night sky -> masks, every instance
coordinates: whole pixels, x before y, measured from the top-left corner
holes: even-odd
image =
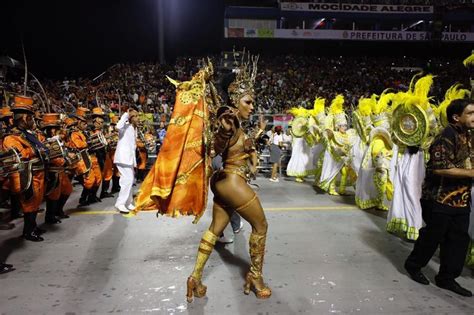
[[[219,52],[223,34],[224,1],[214,0],[63,0],[59,1],[49,0],[0,0],[1,19],[0,30],[0,55],[8,55],[22,61],[21,41],[23,37],[30,71],[39,75],[54,78],[61,78],[67,75],[73,76],[84,75],[93,76],[99,74],[108,67],[119,62],[158,61],[159,56],[158,37],[158,1],[164,1],[165,17],[165,43],[166,61],[172,61],[176,56],[187,55],[200,55]]]

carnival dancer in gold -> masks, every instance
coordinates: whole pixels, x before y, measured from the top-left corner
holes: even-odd
[[[212,71],[211,63],[195,75],[191,81],[180,83],[173,81],[178,88],[175,107],[171,118],[166,137],[155,164],[145,179],[137,199],[137,209],[158,208],[160,213],[176,216],[180,214],[194,214],[198,219],[205,208],[207,195],[207,182],[211,157],[221,153],[224,163],[223,169],[214,173],[211,179],[211,188],[214,194],[213,216],[212,223],[201,239],[193,272],[187,281],[187,301],[192,302],[193,296],[202,297],[206,295],[207,288],[202,282],[203,270],[218,238],[229,222],[231,214],[235,211],[253,226],[249,241],[251,265],[245,280],[244,293],[248,295],[252,289],[258,298],[267,298],[271,296],[271,289],[264,284],[262,272],[267,230],[267,221],[261,205],[254,190],[247,183],[256,172],[257,158],[255,148],[255,140],[265,127],[265,123],[260,121],[258,132],[247,134],[242,127],[241,122],[248,119],[254,108],[255,95],[253,86],[256,74],[256,58],[242,65],[235,78],[226,81],[228,86],[223,89],[228,92],[228,105],[213,111],[212,103],[217,104],[218,100],[215,89],[209,81]],[[216,124],[215,128],[210,128],[209,109],[215,117],[212,122]],[[193,189],[193,194],[186,193],[189,189]],[[211,153],[205,150],[212,147]]]
[[[252,231],[249,241],[250,257],[251,261],[250,270],[247,274],[244,289],[244,294],[248,294],[252,288],[258,298],[267,298],[271,296],[271,289],[264,284],[262,275],[263,261],[265,250],[267,227],[267,221],[261,205],[255,192],[247,183],[256,172],[256,166],[255,135],[248,136],[241,127],[241,122],[249,119],[254,107],[255,95],[253,87],[256,69],[242,69],[227,89],[229,97],[229,107],[221,107],[218,112],[218,121],[221,125],[214,137],[214,149],[223,156],[224,168],[215,173],[211,179],[211,188],[214,194],[213,218],[209,230],[204,233],[199,247],[194,270],[188,279],[187,299],[192,302],[193,294],[198,297],[205,296],[206,288],[201,281],[203,268],[212,250],[217,239],[229,222],[231,213],[235,211],[252,225]],[[261,120],[259,128],[260,133],[264,130],[265,126]]]

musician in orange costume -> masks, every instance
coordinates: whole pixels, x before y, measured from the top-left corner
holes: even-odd
[[[9,106],[4,107],[0,108],[0,150],[4,149],[3,148],[3,141],[6,135],[8,135],[13,124],[13,114]],[[1,191],[0,202],[6,206],[9,202],[7,201],[10,197],[10,188],[9,190],[10,185],[7,176],[0,176],[0,187]],[[15,226],[10,224],[11,225],[5,226],[9,228],[13,228]]]
[[[104,132],[104,136],[106,137],[108,143],[106,148],[104,148],[105,153],[104,160],[104,165],[102,175],[103,181],[102,179],[102,184],[100,196],[100,199],[108,198],[113,196],[113,194],[108,192],[113,175],[113,155],[111,154],[113,150],[112,145],[113,140],[113,136],[111,132],[110,133],[110,128],[106,127],[108,128],[103,128]],[[109,120],[112,122],[112,119]]]
[[[50,161],[47,169],[50,181],[50,185],[55,185],[46,193],[46,208],[45,223],[52,224],[61,223],[60,218],[69,218],[63,211],[64,205],[71,194],[73,188],[69,177],[66,171],[66,160],[61,156]],[[58,138],[61,143],[65,140],[66,136],[61,129],[61,124],[60,115],[55,113],[48,113],[43,115],[41,126],[45,134],[45,139]]]
[[[187,301],[192,302],[193,296],[202,297],[206,295],[207,287],[202,284],[202,272],[218,238],[229,222],[231,214],[236,211],[252,225],[252,232],[249,239],[250,258],[251,264],[245,280],[244,293],[249,294],[252,289],[258,298],[265,299],[271,297],[271,289],[264,284],[262,272],[267,230],[267,221],[258,197],[247,181],[256,174],[257,158],[255,147],[255,139],[264,131],[265,123],[260,121],[258,132],[247,134],[240,123],[249,119],[254,107],[254,91],[253,86],[256,74],[256,58],[241,67],[224,90],[228,92],[228,106],[221,107],[213,113],[215,118],[212,122],[218,124],[213,128],[209,128],[210,121],[208,111],[212,104],[218,103],[212,84],[206,84],[212,72],[211,64],[196,74],[190,82],[176,83],[177,87],[176,102],[163,146],[155,164],[142,185],[137,200],[137,209],[148,209],[150,199],[161,213],[175,216],[179,214],[195,214],[198,219],[206,205],[207,189],[207,180],[209,173],[209,159],[218,154],[222,155],[224,163],[223,169],[215,172],[211,179],[211,188],[214,194],[213,215],[211,225],[201,238],[194,269],[187,281]],[[209,156],[205,150],[209,147],[213,149]]]
[[[24,162],[31,164],[32,179],[30,187],[24,191],[20,177],[20,173],[14,173],[9,176],[11,192],[18,195],[21,207],[24,213],[24,220],[23,237],[27,240],[37,242],[45,240],[39,234],[43,231],[37,228],[36,219],[39,207],[43,199],[44,191],[45,187],[44,182],[44,166],[42,158],[42,154],[46,149],[33,132],[34,124],[33,116],[34,112],[33,105],[33,99],[25,96],[16,96],[12,108],[14,115],[14,124],[16,128],[12,129],[12,134],[5,137],[3,144],[4,149],[14,148],[20,153]]]
[[[102,177],[96,154],[90,154],[90,158],[92,166],[90,170],[82,176],[83,191],[79,200],[79,206],[86,206],[99,200],[96,195],[98,189],[102,181]],[[69,147],[79,150],[83,150],[88,148],[87,139],[85,134],[88,126],[87,121],[89,109],[82,107],[78,107],[74,116],[78,120],[77,128],[71,133],[69,141]],[[78,173],[83,173],[85,166],[83,161],[78,164]]]

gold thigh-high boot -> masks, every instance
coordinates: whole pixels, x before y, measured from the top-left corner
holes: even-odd
[[[246,281],[244,287],[244,293],[249,294],[251,289],[253,289],[255,293],[257,298],[261,299],[265,299],[270,297],[272,292],[270,288],[265,285],[263,281],[262,271],[265,252],[266,234],[263,235],[252,232],[250,236],[249,243],[249,249],[251,262],[250,269],[246,276]]]
[[[213,249],[218,237],[211,232],[212,231],[207,230],[203,235],[198,249],[195,266],[193,272],[187,281],[187,301],[192,303],[193,299],[193,295],[200,298],[206,296],[207,287],[201,283],[203,269]]]

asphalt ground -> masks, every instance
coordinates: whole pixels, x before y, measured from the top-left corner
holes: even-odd
[[[474,314],[474,298],[465,298],[432,285],[424,286],[411,280],[403,269],[403,262],[414,245],[385,232],[386,213],[359,210],[355,205],[353,196],[343,197],[332,197],[313,189],[310,182],[299,184],[288,178],[274,184],[263,178],[257,178],[258,193],[265,210],[269,225],[264,270],[265,280],[274,292],[269,300],[259,300],[253,295],[245,296],[243,292],[244,276],[249,266],[248,241],[250,226],[245,222],[243,232],[235,235],[233,244],[216,246],[204,271],[203,281],[208,287],[207,297],[198,299],[188,305],[186,301],[186,280],[193,268],[200,237],[210,224],[211,214],[211,197],[206,212],[197,225],[192,223],[192,217],[171,218],[158,217],[153,212],[141,212],[137,217],[127,218],[116,212],[110,198],[86,208],[76,208],[80,190],[78,186],[65,207],[72,217],[55,226],[43,226],[47,231],[44,242],[34,243],[21,239],[22,220],[15,220],[15,229],[0,232],[0,260],[13,264],[17,270],[0,276],[0,314],[108,314],[112,313],[135,314],[331,314]],[[424,271],[432,283],[439,267],[439,259],[436,255]],[[458,282],[474,290],[473,271],[466,268]],[[44,215],[39,215],[38,223],[44,222]],[[225,235],[233,236],[229,226]]]

